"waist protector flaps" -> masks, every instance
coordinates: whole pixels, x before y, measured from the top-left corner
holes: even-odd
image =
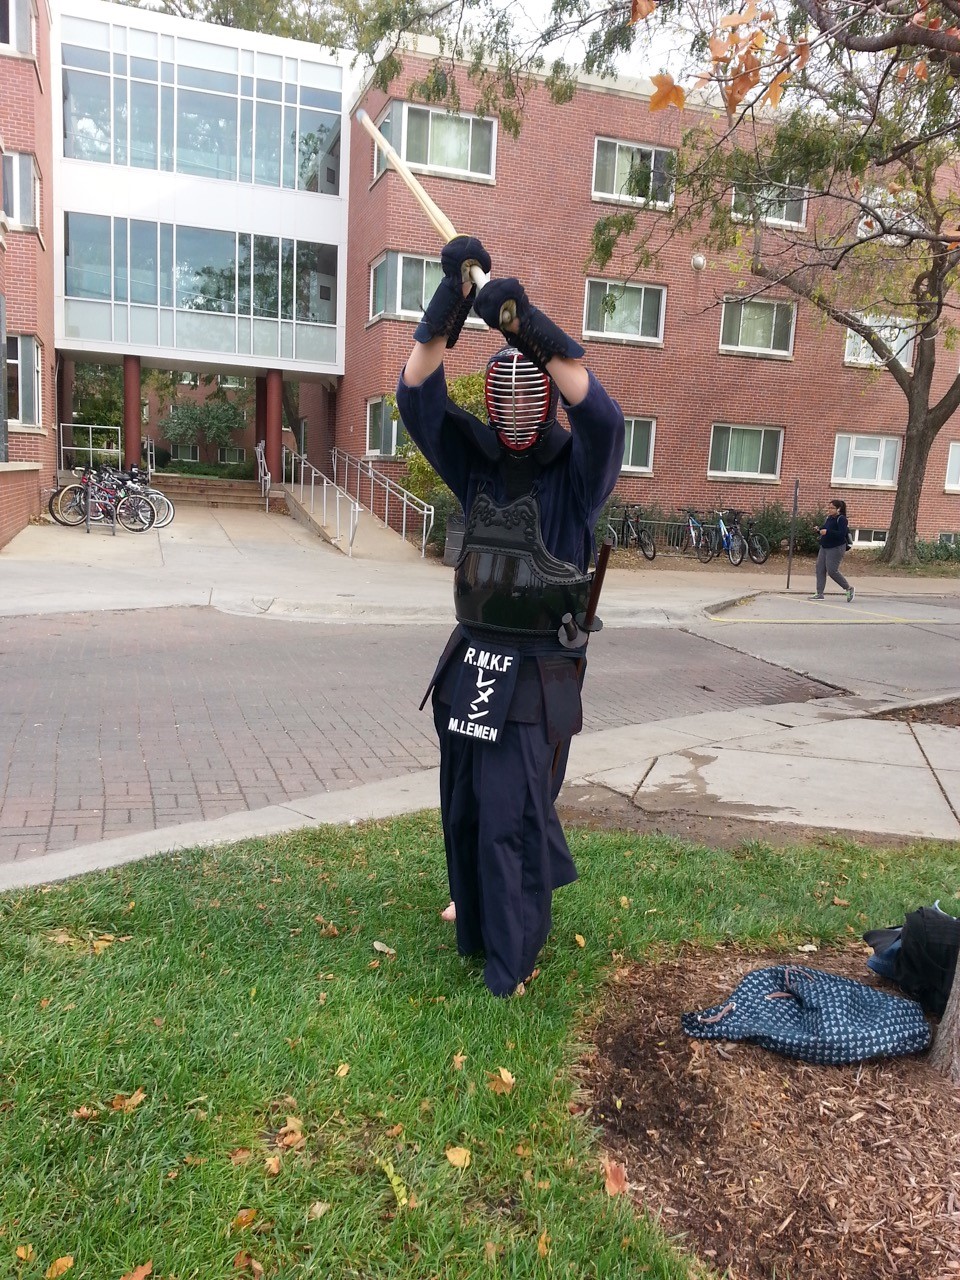
[[[503,631],[555,636],[565,613],[577,617],[585,612],[592,578],[574,565],[554,557],[546,548],[541,534],[539,504],[531,493],[503,506],[494,502],[483,492],[474,499],[465,529],[463,547],[454,575],[456,619],[471,626]]]

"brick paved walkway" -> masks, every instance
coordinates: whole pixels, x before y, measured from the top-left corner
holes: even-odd
[[[291,798],[401,775],[437,764],[431,717],[416,708],[449,629],[429,627],[382,628],[281,622],[228,615],[204,607],[0,619],[0,862],[124,834],[254,809]],[[592,642],[585,712],[586,730],[766,703],[803,700],[826,691],[821,685],[675,629],[608,630]]]

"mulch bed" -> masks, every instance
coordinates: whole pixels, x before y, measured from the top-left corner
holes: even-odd
[[[912,707],[886,713],[875,718],[917,723],[936,724],[949,727],[960,727],[960,698],[932,705]]]
[[[579,1076],[592,1119],[603,1127],[605,1149],[624,1165],[635,1202],[681,1244],[730,1280],[939,1280],[960,1276],[960,1101],[956,1090],[926,1065],[925,1055],[840,1067],[815,1067],[743,1043],[695,1041],[681,1031],[679,1014],[722,1002],[747,971],[784,961],[784,954],[760,954],[729,947],[659,963],[619,968]],[[863,943],[849,949],[794,956],[797,962],[871,983]]]

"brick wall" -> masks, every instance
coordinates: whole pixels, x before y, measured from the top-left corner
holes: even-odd
[[[893,505],[893,491],[830,482],[836,432],[847,430],[903,436],[907,403],[889,376],[844,365],[845,333],[810,309],[798,307],[793,357],[785,360],[719,353],[721,299],[739,280],[730,261],[712,260],[699,272],[690,265],[695,241],[681,236],[670,244],[652,267],[633,273],[625,258],[595,275],[667,287],[663,346],[588,339],[586,361],[630,416],[657,420],[653,475],[623,474],[617,491],[625,498],[672,508],[685,503],[708,509],[724,505],[755,509],[769,501],[791,505],[795,478],[800,480],[802,509],[809,510],[842,496],[855,526],[886,528]],[[516,141],[498,129],[494,184],[425,176],[422,184],[459,230],[479,234],[492,254],[494,274],[519,276],[532,300],[575,338],[583,335],[584,267],[595,221],[612,206],[591,199],[595,137],[602,136],[674,147],[693,120],[674,111],[650,114],[646,101],[617,89],[580,89],[569,106],[555,107],[542,90],[533,90],[526,99],[521,136]],[[386,319],[369,322],[370,265],[387,249],[436,257],[440,244],[424,213],[392,170],[372,181],[373,143],[355,121],[351,133],[351,232],[346,315],[346,367],[337,402],[337,442],[343,449],[364,455],[366,400],[391,392],[412,343],[413,322]],[[780,475],[776,482],[715,480],[706,477],[711,430],[715,422],[777,427],[784,431]],[[921,536],[960,527],[960,495],[943,493],[949,442],[960,439],[960,414],[945,427],[931,453],[919,517]],[[478,370],[498,345],[493,334],[467,331],[444,363],[449,378]],[[956,372],[957,355],[943,350],[935,379],[935,395],[947,386]],[[426,65],[409,57],[394,97],[403,100],[405,87]],[[360,103],[376,119],[388,100],[379,90],[369,90]],[[461,87],[464,111],[476,100],[465,76]]]
[[[40,514],[41,500],[39,477],[40,469],[38,464],[28,463],[0,463],[0,549],[9,542],[34,518]]]

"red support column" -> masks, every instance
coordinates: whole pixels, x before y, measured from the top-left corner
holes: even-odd
[[[257,376],[255,380],[255,443],[259,444],[266,440],[266,379],[262,376]]]
[[[282,374],[280,370],[272,369],[267,371],[265,382],[266,434],[265,462],[273,483],[280,484],[282,459],[281,445],[282,437]]]
[[[141,371],[140,358],[136,356],[124,355],[123,361],[123,464],[126,469],[140,464],[142,419],[141,414]]]

